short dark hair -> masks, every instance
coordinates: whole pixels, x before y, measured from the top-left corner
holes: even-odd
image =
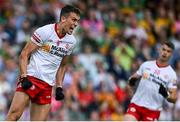
[[[174,44],[170,41],[166,41],[162,43],[162,45],[166,45],[173,50],[175,49],[175,48]]]
[[[72,12],[78,14],[76,15],[80,15],[80,10],[79,9],[75,7],[70,5],[68,5],[64,6],[61,10],[60,17],[60,20],[62,16],[66,16],[70,13]]]

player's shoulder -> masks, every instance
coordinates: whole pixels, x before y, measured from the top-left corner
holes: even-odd
[[[39,29],[47,31],[52,31],[54,27],[55,24],[49,24],[42,26],[37,29]]]
[[[74,35],[73,34],[69,35],[71,34],[66,34],[66,38],[70,43],[74,43],[74,45],[77,41]]]
[[[155,64],[157,62],[154,60],[147,60],[149,61],[145,61],[143,64],[143,65],[147,65],[151,66]]]
[[[48,24],[37,28],[35,32],[36,33],[40,35],[48,36],[52,34],[53,32],[54,24]]]
[[[173,66],[169,65],[168,68],[169,75],[170,74],[174,76],[176,76],[176,72],[175,71],[172,67]]]

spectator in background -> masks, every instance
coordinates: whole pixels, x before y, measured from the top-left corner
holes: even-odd
[[[176,33],[180,33],[180,13],[178,13],[174,24],[174,28]]]
[[[25,19],[22,24],[22,29],[19,29],[17,32],[16,39],[16,43],[21,44],[24,42],[27,42],[30,38],[31,31],[30,33],[29,29],[30,31],[30,27],[31,25],[30,20],[26,19]]]
[[[128,45],[124,40],[121,40],[119,39],[115,49],[113,50],[113,54],[115,62],[117,62],[119,66],[120,65],[123,69],[124,70],[125,70],[127,74],[130,72],[130,68],[132,64],[132,60],[135,56],[135,50]]]
[[[136,45],[140,45],[140,44],[145,42],[143,41],[147,41],[147,34],[145,30],[143,30],[145,29],[139,26],[136,18],[134,14],[133,14],[128,18],[132,21],[129,22],[129,26],[126,28],[124,33],[127,38],[132,36],[136,36],[138,40],[136,43],[138,44]]]
[[[102,38],[104,31],[104,24],[101,18],[99,17],[98,16],[96,10],[92,8],[90,8],[87,14],[87,18],[83,19],[81,24],[83,28],[86,32],[87,34],[88,32],[88,36],[96,41],[100,38]]]

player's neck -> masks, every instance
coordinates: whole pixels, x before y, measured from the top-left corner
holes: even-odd
[[[62,25],[58,23],[57,24],[57,29],[56,27],[57,31],[56,29],[57,32],[59,37],[64,37],[65,35],[66,34],[64,29]]]
[[[169,65],[167,61],[163,61],[159,59],[157,59],[156,62],[157,66],[161,68],[162,67],[167,67]]]

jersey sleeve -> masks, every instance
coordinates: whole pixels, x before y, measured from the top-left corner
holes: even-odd
[[[142,63],[136,73],[141,76],[143,75],[144,64],[146,63],[143,63],[143,65]]]
[[[73,37],[74,41],[74,42],[72,46],[69,50],[67,54],[68,55],[70,55],[73,51],[76,46],[77,42],[76,44],[76,39],[74,38]]]
[[[42,46],[45,41],[47,41],[48,37],[47,26],[42,26],[44,27],[41,27],[36,30],[35,31],[31,37],[31,41],[38,45],[38,46]]]
[[[177,88],[177,78],[176,74],[174,75],[172,75],[171,78],[168,83],[168,88]]]
[[[74,48],[72,48],[74,47],[70,48],[67,54],[68,55],[70,55],[72,52]]]

